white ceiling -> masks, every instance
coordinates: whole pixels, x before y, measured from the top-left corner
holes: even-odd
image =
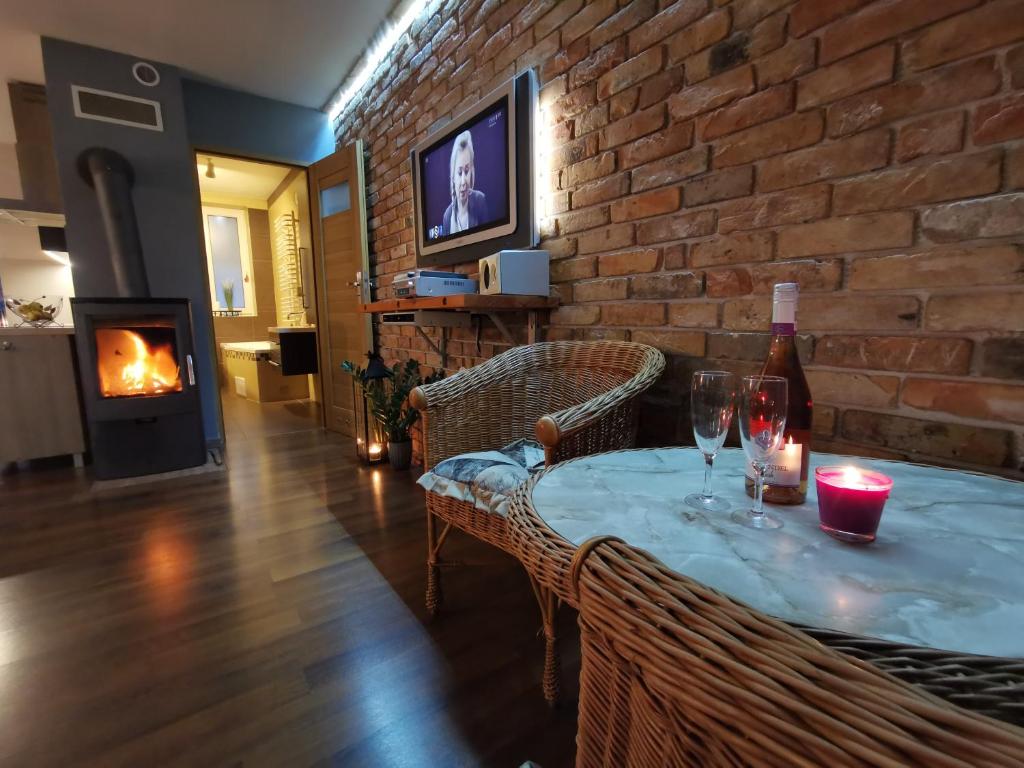
[[[393,0],[214,0],[4,0],[0,0],[0,30],[49,36],[122,52],[178,66],[192,77],[292,103],[320,109],[328,101],[353,66],[394,4]]]
[[[214,197],[244,199],[266,202],[290,171],[288,167],[205,154],[197,154],[197,161],[201,198]],[[207,158],[213,159],[215,178],[211,179],[206,176]]]

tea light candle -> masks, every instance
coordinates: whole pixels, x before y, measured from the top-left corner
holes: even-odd
[[[874,541],[884,506],[893,485],[892,479],[881,473],[849,466],[824,466],[815,470],[821,529],[835,538],[852,543],[868,543]]]

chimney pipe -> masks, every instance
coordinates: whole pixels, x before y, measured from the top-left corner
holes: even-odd
[[[150,296],[141,243],[131,190],[134,183],[134,173],[131,165],[122,155],[105,148],[95,147],[83,151],[78,158],[78,170],[83,180],[93,188],[96,194],[111,256],[118,296],[132,298],[146,298]]]

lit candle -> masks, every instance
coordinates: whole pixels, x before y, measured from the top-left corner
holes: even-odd
[[[837,539],[855,543],[868,543],[875,540],[877,530],[884,506],[893,485],[892,479],[881,473],[849,466],[841,467],[818,467],[815,471],[821,529]]]
[[[369,453],[371,457],[378,457],[381,453],[382,449],[381,445],[375,443],[370,445],[369,449]]]

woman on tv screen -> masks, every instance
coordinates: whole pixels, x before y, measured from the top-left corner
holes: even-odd
[[[466,130],[458,135],[453,143],[450,165],[450,184],[451,202],[444,214],[442,224],[442,235],[446,236],[471,229],[489,220],[486,197],[484,193],[475,189],[475,169],[473,143],[470,131]]]

